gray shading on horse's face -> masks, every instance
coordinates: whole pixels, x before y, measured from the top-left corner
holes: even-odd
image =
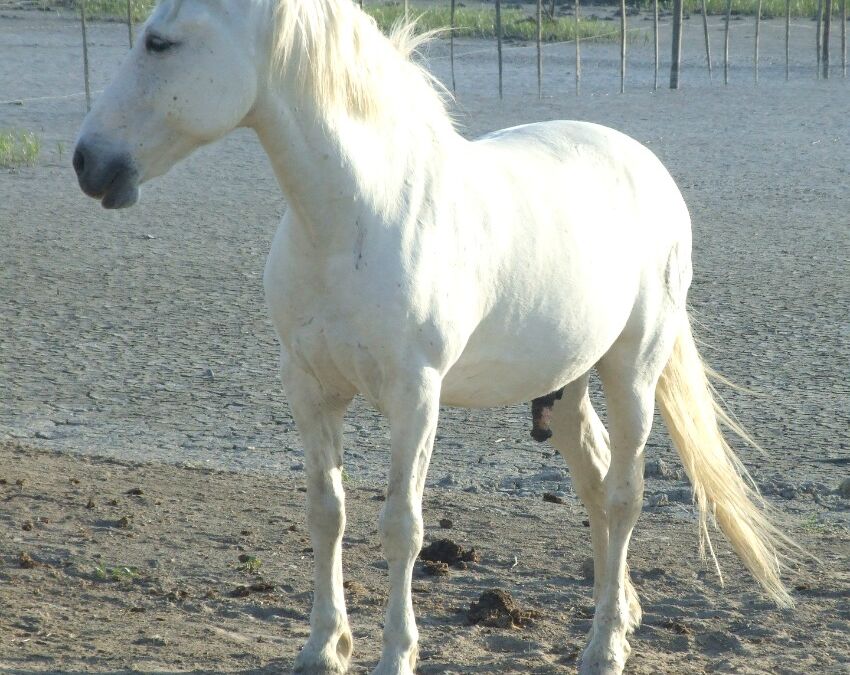
[[[73,164],[81,188],[87,195],[99,199],[106,208],[131,207],[138,199],[140,184],[164,173],[199,146],[216,140],[243,123],[255,103],[258,75],[254,41],[248,38],[251,12],[232,13],[224,3],[208,3],[195,0],[168,0],[159,5],[145,26],[141,38],[129,53],[112,82],[96,101],[79,134],[73,157]]]

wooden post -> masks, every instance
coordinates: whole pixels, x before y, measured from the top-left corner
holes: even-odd
[[[789,80],[790,66],[790,12],[791,0],[786,0],[785,27],[785,78],[787,82]]]
[[[713,79],[712,70],[712,65],[710,43],[707,16],[706,0],[702,0],[702,9],[703,19],[704,35],[706,54],[708,72],[710,81]]]
[[[730,31],[732,0],[727,0],[726,21],[724,39],[724,84],[728,86],[729,80],[728,76],[729,66],[729,51]]]
[[[538,99],[542,98],[543,57],[542,52],[542,0],[537,0],[536,23],[537,35],[536,33],[537,59],[537,71]]]
[[[816,75],[819,80],[821,76],[821,60],[822,54],[821,47],[822,43],[821,39],[822,35],[823,11],[823,0],[818,0],[818,2],[816,36],[816,66],[817,70]]]
[[[829,47],[831,27],[831,18],[833,7],[832,0],[824,0],[824,17],[822,43],[822,73],[824,79],[829,79],[830,57],[830,47]]]
[[[621,29],[620,52],[620,64],[621,84],[620,93],[625,93],[626,53],[626,11],[625,0],[620,0]]]
[[[84,72],[84,82],[87,111],[91,111],[91,98],[90,81],[87,40],[86,0],[80,0],[80,10],[82,37]]]
[[[576,32],[575,47],[576,64],[575,75],[575,79],[576,97],[580,94],[581,67],[580,46],[580,0],[575,0],[575,28]]]
[[[846,36],[847,14],[847,0],[842,0],[841,13],[841,39],[842,45],[841,49],[842,55],[842,77],[846,78],[847,74],[847,47]]]
[[[653,89],[655,92],[658,88],[658,78],[660,58],[659,57],[659,47],[658,18],[659,20],[658,11],[658,0],[654,0],[654,21],[653,25],[654,33],[654,84]]]
[[[670,89],[679,89],[680,68],[682,44],[683,0],[674,0],[673,5],[673,28],[672,51],[670,78]]]
[[[455,15],[456,9],[456,0],[451,0],[450,13],[450,63],[451,71],[452,89],[453,93],[456,92],[455,72],[454,55],[454,49],[455,25],[456,19]]]
[[[757,9],[755,29],[754,50],[754,86],[758,86],[759,64],[759,38],[762,7],[762,0],[758,0]]]
[[[495,0],[496,10],[496,32],[497,42],[498,64],[498,73],[499,80],[498,82],[499,94],[500,100],[503,96],[503,71],[502,48],[502,35],[501,12],[501,0]]]
[[[128,35],[129,45],[130,49],[132,49],[134,42],[133,17],[132,12],[132,0],[127,0],[126,4],[127,8],[127,19]]]

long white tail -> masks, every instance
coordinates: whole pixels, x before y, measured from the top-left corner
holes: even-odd
[[[766,515],[767,507],[747,471],[721,433],[719,421],[745,439],[750,440],[745,433],[716,402],[707,375],[708,370],[698,352],[688,321],[684,320],[671,357],[662,374],[656,390],[656,396],[662,415],[691,483],[699,515],[701,553],[705,554],[706,544],[719,574],[720,570],[709,538],[708,520],[715,521],[747,568],[779,606],[791,606],[793,602],[780,578],[780,552],[799,547],[776,527]]]

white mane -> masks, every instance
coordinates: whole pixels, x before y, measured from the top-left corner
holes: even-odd
[[[383,35],[373,19],[360,10],[351,0],[273,0],[274,34],[272,40],[272,71],[284,77],[291,76],[302,93],[312,99],[319,110],[342,112],[365,119],[373,119],[402,106],[426,114],[430,112],[450,123],[441,94],[444,90],[424,68],[412,62],[411,57],[415,50],[429,39],[431,34],[419,35],[414,34],[414,23],[399,24],[394,27],[389,37]]]

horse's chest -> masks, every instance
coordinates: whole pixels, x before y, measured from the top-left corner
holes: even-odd
[[[303,276],[294,275],[276,280],[267,276],[266,283],[267,302],[286,357],[293,365],[315,377],[330,391],[342,392],[353,389],[373,400],[379,400],[381,387],[389,364],[399,362],[398,353],[402,345],[393,326],[397,312],[392,310],[392,299],[384,297],[373,288],[367,292],[357,279],[342,280],[332,288],[307,283]]]
[[[388,376],[397,369],[399,346],[384,337],[376,337],[378,318],[373,316],[373,324],[369,329],[365,329],[362,321],[342,316],[326,316],[318,313],[308,324],[298,326],[281,339],[288,358],[302,370],[308,372],[318,379],[328,391],[357,391],[376,404],[382,400],[382,392]],[[392,333],[387,326],[383,336],[388,336]]]

